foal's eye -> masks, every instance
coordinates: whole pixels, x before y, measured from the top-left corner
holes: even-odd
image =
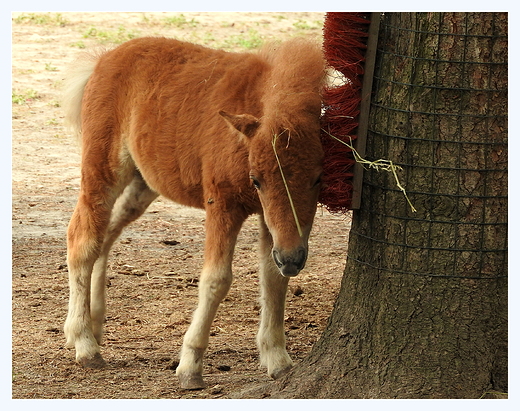
[[[254,177],[251,176],[250,178],[251,178],[253,184],[256,189],[260,189],[261,185],[259,181]]]
[[[317,179],[313,185],[313,189],[314,188],[318,186],[322,183],[322,175],[320,175]]]

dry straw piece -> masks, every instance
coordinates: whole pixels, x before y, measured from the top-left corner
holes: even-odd
[[[276,142],[278,138],[281,134],[279,135],[275,133],[272,141],[272,145],[274,152],[278,165],[282,178],[289,200],[291,208],[295,221],[298,231],[300,237],[304,237],[302,231],[296,211],[294,205],[290,191],[286,181],[285,175],[284,175],[281,163],[278,156],[276,149]]]
[[[404,187],[401,184],[398,178],[396,170],[403,170],[402,167],[396,165],[390,160],[383,159],[379,159],[375,161],[370,161],[365,159],[361,157],[352,144],[352,140],[349,136],[351,145],[343,141],[326,131],[327,130],[321,129],[332,138],[347,146],[352,151],[355,161],[363,166],[366,165],[370,168],[373,168],[377,171],[383,170],[392,173],[395,179],[397,186],[403,193],[412,211],[413,212],[417,212],[416,208],[414,207],[409,198]]]

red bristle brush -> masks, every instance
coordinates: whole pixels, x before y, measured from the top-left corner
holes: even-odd
[[[323,96],[324,104],[324,112],[322,118],[322,133],[321,138],[325,155],[323,177],[324,185],[318,201],[332,213],[345,213],[352,208],[354,167],[355,161],[351,149],[334,139],[331,135],[349,144],[356,140],[360,108],[364,69],[365,53],[367,46],[370,13],[328,12],[325,18],[323,31],[324,37],[323,47],[325,57],[330,67],[341,73],[344,77],[344,83],[337,87],[332,86],[326,89]]]

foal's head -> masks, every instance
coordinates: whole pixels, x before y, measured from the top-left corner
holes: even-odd
[[[291,104],[292,97],[288,97],[283,112],[268,113],[261,120],[249,115],[232,115],[222,112],[223,117],[245,136],[242,139],[249,149],[249,174],[251,182],[257,190],[263,210],[263,217],[273,238],[272,256],[282,275],[290,277],[297,275],[305,266],[308,250],[308,240],[317,206],[317,200],[321,185],[323,154],[320,139],[320,119],[321,99],[318,93],[306,93],[298,96],[298,104]]]
[[[322,164],[324,155],[320,140],[321,96],[326,65],[320,45],[303,39],[296,38],[287,42],[266,47],[259,55],[269,67],[265,72],[261,86],[262,117],[258,119],[250,115],[231,115],[221,112],[224,118],[240,132],[249,151],[249,170],[251,182],[256,188],[263,210],[264,219],[273,238],[272,256],[282,275],[295,276],[304,267],[307,257],[308,239],[316,210],[318,196],[321,185]]]

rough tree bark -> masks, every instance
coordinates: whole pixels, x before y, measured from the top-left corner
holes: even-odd
[[[378,48],[366,157],[372,160],[387,158],[402,166],[401,180],[418,212],[412,212],[390,173],[365,171],[361,209],[354,213],[346,267],[340,292],[326,330],[309,355],[282,380],[242,393],[244,398],[478,398],[490,390],[507,391],[507,13],[388,13],[383,16]]]

